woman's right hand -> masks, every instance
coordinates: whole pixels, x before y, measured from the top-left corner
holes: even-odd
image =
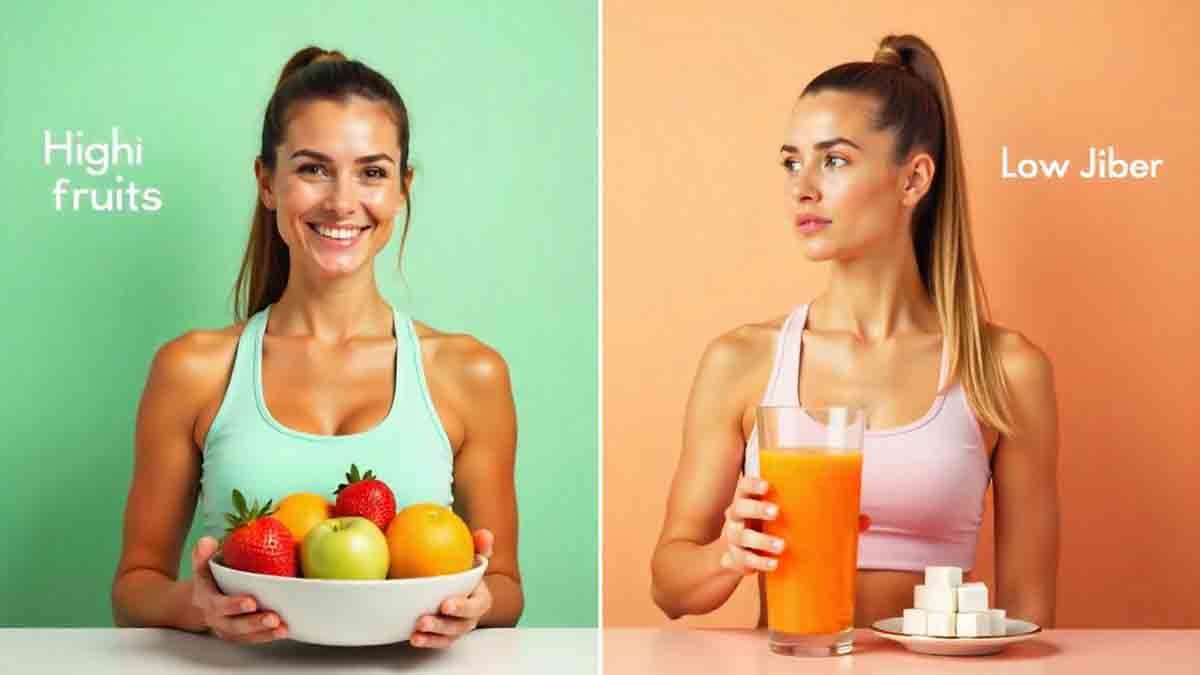
[[[722,531],[727,547],[720,560],[722,568],[738,572],[744,575],[761,571],[770,572],[778,566],[778,559],[773,556],[782,552],[786,544],[783,539],[748,528],[745,520],[771,520],[778,516],[778,505],[759,498],[767,492],[768,485],[765,480],[742,475],[738,481],[732,503],[725,511],[725,521]],[[858,529],[860,533],[869,528],[871,521],[868,515],[860,514],[858,518]]]
[[[197,543],[192,554],[193,586],[193,604],[202,611],[205,623],[217,637],[234,642],[250,644],[267,642],[286,637],[287,629],[277,614],[269,611],[259,612],[256,599],[248,595],[229,596],[222,594],[218,588],[209,568],[209,560],[216,552],[219,543],[213,537],[202,537]]]
[[[727,547],[720,560],[721,567],[745,575],[761,571],[770,572],[778,566],[778,559],[774,556],[783,551],[785,544],[783,540],[755,530],[747,526],[746,520],[773,520],[778,514],[778,505],[761,499],[767,490],[767,482],[763,479],[742,475],[738,480],[732,502],[724,511],[725,520],[721,533]]]

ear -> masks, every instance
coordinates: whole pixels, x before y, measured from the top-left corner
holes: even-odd
[[[927,152],[918,152],[906,162],[902,175],[902,204],[913,209],[931,188],[933,179],[936,169],[932,158]]]
[[[260,158],[256,158],[254,162],[254,171],[259,197],[265,207],[269,210],[274,211],[277,207],[277,201],[271,181],[273,174],[265,165]]]

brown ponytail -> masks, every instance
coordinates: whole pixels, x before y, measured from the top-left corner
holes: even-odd
[[[405,221],[401,236],[401,253],[407,237],[411,213],[411,201],[406,178],[409,172],[409,119],[405,104],[393,85],[382,75],[358,61],[351,61],[340,51],[310,46],[295,53],[283,67],[264,115],[259,158],[266,168],[273,171],[276,165],[276,149],[284,140],[288,111],[294,104],[316,100],[344,100],[352,95],[388,103],[397,128],[401,152],[399,172],[405,199]],[[243,321],[280,299],[287,284],[290,260],[288,247],[277,231],[275,213],[265,207],[257,195],[249,237],[233,292],[235,320]]]
[[[955,112],[946,78],[936,54],[921,38],[912,35],[888,36],[881,40],[872,62],[846,63],[827,70],[808,84],[801,96],[824,90],[850,91],[871,94],[879,103],[875,121],[877,129],[893,129],[897,138],[894,159],[899,164],[916,148],[930,153],[936,164],[933,184],[914,213],[912,227],[913,246],[924,287],[936,306],[949,351],[950,379],[959,378],[978,418],[1003,433],[1010,433],[1012,420],[1007,384],[997,355],[986,337],[988,305],[971,238],[965,176]]]

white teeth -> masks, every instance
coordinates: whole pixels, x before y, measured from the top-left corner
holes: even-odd
[[[359,233],[360,229],[338,228],[332,228],[317,225],[315,229],[323,236],[335,239],[351,239]]]

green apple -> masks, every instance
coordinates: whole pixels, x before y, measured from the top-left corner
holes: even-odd
[[[301,547],[301,564],[303,576],[307,578],[336,579],[381,580],[386,578],[389,566],[389,550],[386,538],[377,526],[366,518],[354,516],[327,519],[314,526],[303,540]]]

